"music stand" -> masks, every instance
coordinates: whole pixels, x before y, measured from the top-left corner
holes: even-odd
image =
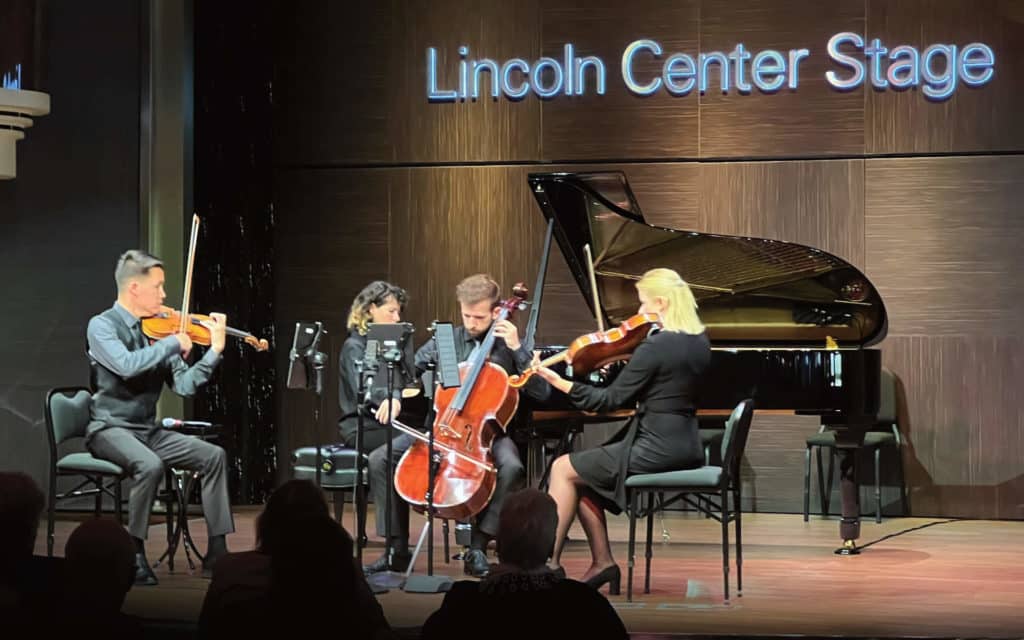
[[[433,491],[436,480],[437,467],[440,463],[440,455],[435,451],[433,422],[434,416],[433,396],[435,380],[429,379],[431,373],[437,376],[437,383],[444,389],[462,386],[458,365],[458,359],[454,341],[454,326],[450,323],[434,322],[432,336],[435,343],[438,362],[434,371],[425,374],[424,389],[428,399],[428,422],[430,426],[428,441],[429,462],[428,467],[428,483],[426,513],[427,519],[405,575],[406,579],[403,590],[407,592],[434,593],[450,590],[453,580],[448,576],[435,576],[433,572]],[[412,570],[426,536],[428,549],[427,576],[413,575]]]
[[[412,342],[413,324],[407,323],[368,323],[366,353],[374,353],[378,362],[372,364],[364,358],[361,380],[366,388],[360,401],[365,404],[371,401],[375,389],[380,391],[383,380],[384,401],[390,403],[396,387],[394,378],[396,366],[400,368],[403,381],[412,380],[413,362]],[[400,586],[404,577],[389,570],[369,576],[368,582],[373,589],[388,589]],[[385,556],[390,564],[393,554],[390,513],[393,489],[385,492],[384,514],[385,522]],[[393,485],[394,477],[392,458],[393,454],[394,415],[389,409],[386,445],[386,476]],[[357,430],[356,478],[361,479],[360,472],[362,465],[362,419],[359,420]],[[377,505],[377,518],[381,517],[381,505]],[[362,417],[362,407],[358,414]],[[359,502],[355,511],[359,512]]]
[[[320,321],[312,323],[297,322],[289,357],[289,366],[286,384],[287,388],[313,391],[316,395],[313,412],[314,443],[316,454],[316,485],[321,487],[322,456],[320,438],[320,415],[322,406],[323,370],[327,360],[326,354],[318,350],[320,341],[328,334]]]

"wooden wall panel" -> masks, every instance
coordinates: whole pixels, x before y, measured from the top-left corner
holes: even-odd
[[[337,442],[338,396],[338,354],[347,334],[345,324],[352,299],[366,284],[375,279],[387,279],[389,262],[388,223],[393,179],[389,170],[296,171],[278,171],[275,177],[275,259],[276,360],[278,372],[279,475],[285,478],[288,471],[288,456],[296,447],[311,445],[314,441],[312,392],[285,389],[288,355],[296,322],[322,321],[328,332],[328,340],[320,349],[330,357],[325,373],[323,407],[319,435],[322,442]]]
[[[480,272],[490,273],[501,285],[503,296],[510,295],[513,284],[520,280],[532,289],[536,274],[543,238],[543,221],[526,183],[526,169],[518,167],[438,167],[403,170],[404,179],[397,188],[391,221],[391,277],[410,291],[413,297],[407,318],[417,326],[419,339],[426,339],[425,328],[434,319],[460,321],[454,288],[463,277]],[[520,313],[519,325],[525,324],[527,313]]]
[[[500,3],[481,0],[394,0],[398,7],[393,13],[396,38],[388,44],[392,51],[390,82],[394,85],[388,123],[393,133],[395,162],[433,162],[516,161],[540,159],[540,102],[535,95],[520,101],[511,101],[503,97],[493,100],[489,95],[476,101],[428,103],[426,90],[427,48],[433,45],[438,51],[438,88],[454,88],[458,86],[459,45],[468,45],[470,59],[490,58],[499,62],[515,57],[535,58],[540,49],[539,34],[537,27],[538,1],[534,0]]]
[[[1024,458],[1024,415],[1020,410],[1019,382],[1024,372],[1024,340],[1019,336],[891,336],[884,344],[885,363],[900,377],[905,393],[901,430],[909,443],[903,457],[914,515],[936,515],[956,517],[1024,518],[1024,474],[1021,463]]]
[[[648,38],[661,43],[667,55],[676,52],[694,52],[698,49],[699,0],[683,0],[667,3],[662,0],[643,0],[628,3],[612,0],[584,3],[567,0],[557,0],[541,4],[541,26],[544,54],[561,60],[566,42],[574,43],[578,56],[597,55],[606,65],[607,93],[600,97],[590,85],[585,96],[576,97],[559,96],[543,103],[543,152],[545,159],[564,160],[615,158],[665,158],[696,157],[698,150],[697,98],[695,94],[677,98],[663,91],[648,97],[640,97],[627,91],[622,79],[621,60],[624,49],[633,39]],[[659,76],[664,59],[655,60],[650,56],[640,56],[634,66],[637,80]]]
[[[700,229],[709,232],[777,239],[812,246],[837,255],[856,266],[864,264],[864,164],[862,160],[831,160],[827,161],[806,161],[708,164],[702,165]]]
[[[392,28],[393,10],[390,2],[286,2],[276,0],[273,9],[277,29],[274,50],[274,85],[271,89],[274,106],[273,134],[275,159],[278,164],[323,165],[389,162],[395,158],[393,137],[387,105],[393,88],[390,49],[396,42]]]
[[[862,32],[864,25],[864,2],[857,0],[810,3],[800,0],[762,0],[742,3],[702,0],[700,50],[731,52],[740,41],[755,55],[763,49],[774,49],[786,55],[789,49],[808,48],[811,55],[799,63],[799,86],[794,91],[785,87],[773,94],[765,94],[755,87],[750,94],[744,95],[731,88],[728,94],[721,94],[717,71],[707,92],[700,99],[700,157],[836,155],[861,154],[864,150],[864,89],[860,88],[849,92],[838,92],[827,83],[824,74],[830,62],[825,52],[827,40],[839,31]]]
[[[872,153],[892,153],[1024,150],[1024,123],[1019,116],[1024,107],[1024,4],[1011,0],[982,0],[967,2],[956,0],[868,0],[868,37],[879,37],[889,47],[904,44],[914,45],[920,50],[935,43],[954,44],[961,48],[969,43],[982,42],[992,47],[996,55],[995,76],[984,86],[974,89],[960,82],[952,98],[940,103],[932,102],[919,90],[868,92],[866,108],[867,152]]]
[[[867,276],[876,284],[887,306],[891,335],[1021,335],[1024,300],[1016,286],[1024,264],[1020,243],[1024,235],[1024,219],[1020,215],[1020,204],[1024,199],[1024,159],[1017,157],[966,157],[867,160],[866,170],[866,192]]]

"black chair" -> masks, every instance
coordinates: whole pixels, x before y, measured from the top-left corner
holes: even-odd
[[[321,488],[330,493],[333,499],[337,521],[342,524],[347,493],[351,493],[355,504],[356,474],[355,468],[356,450],[339,444],[321,446],[321,465],[320,482]],[[292,477],[316,483],[316,449],[312,446],[300,448],[294,451],[291,458]],[[362,483],[365,488],[368,483],[368,470],[365,465],[365,454]],[[362,507],[361,519],[365,524],[365,503]],[[359,531],[361,540],[366,541],[365,531]]]
[[[723,555],[724,603],[729,604],[729,522],[735,522],[736,534],[737,594],[742,596],[742,578],[741,497],[740,464],[745,448],[754,409],[753,399],[746,399],[739,403],[726,422],[722,443],[722,466],[705,465],[701,468],[630,476],[625,483],[629,508],[629,523],[627,601],[632,601],[633,577],[635,562],[635,538],[636,518],[646,515],[647,520],[645,593],[650,593],[653,521],[653,514],[679,499],[720,522],[722,527],[722,551]],[[669,501],[655,505],[654,495],[665,492],[678,493]],[[640,498],[645,493],[647,498],[645,508],[641,511]]]
[[[113,498],[118,521],[122,522],[121,482],[125,476],[124,470],[114,463],[96,458],[87,452],[70,453],[58,458],[58,446],[74,438],[84,438],[90,419],[91,392],[85,387],[63,387],[51,389],[47,394],[44,409],[50,453],[48,514],[47,523],[47,556],[53,556],[56,503],[62,499],[95,495],[95,513],[98,518],[102,510],[102,497],[105,493]],[[84,476],[83,480],[72,490],[57,494],[57,479],[65,476]],[[90,489],[82,489],[90,484],[95,486]]]
[[[882,368],[880,383],[880,402],[879,411],[874,429],[866,433],[863,444],[856,454],[866,450],[874,452],[875,508],[875,522],[881,523],[881,448],[888,446],[894,447],[897,461],[900,487],[901,504],[904,516],[909,514],[901,450],[902,442],[898,426],[897,408],[896,377],[890,370]],[[806,440],[803,499],[803,518],[806,523],[809,519],[811,451],[815,448],[817,467],[819,496],[822,516],[828,515],[835,471],[836,443],[835,433],[823,425],[818,432]],[[829,450],[828,473],[823,472],[822,447]]]

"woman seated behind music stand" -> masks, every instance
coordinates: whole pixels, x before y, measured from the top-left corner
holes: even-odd
[[[501,509],[497,548],[500,564],[482,581],[457,581],[446,596],[440,608],[429,617],[422,630],[422,640],[469,638],[528,638],[532,637],[585,638],[592,640],[628,638],[628,634],[620,618],[604,596],[581,582],[567,579],[545,566],[553,548],[558,519],[555,501],[548,495],[533,488],[510,494]]]

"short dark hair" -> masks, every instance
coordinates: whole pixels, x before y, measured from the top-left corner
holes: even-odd
[[[524,570],[532,570],[544,565],[553,550],[558,520],[557,507],[553,498],[548,494],[533,488],[527,488],[512,494],[506,498],[500,514],[497,542],[498,555],[502,563],[512,564]]]
[[[132,279],[147,275],[152,268],[158,267],[163,268],[163,262],[158,258],[142,250],[133,249],[125,252],[119,258],[115,271],[115,279],[118,291],[122,291]]]

